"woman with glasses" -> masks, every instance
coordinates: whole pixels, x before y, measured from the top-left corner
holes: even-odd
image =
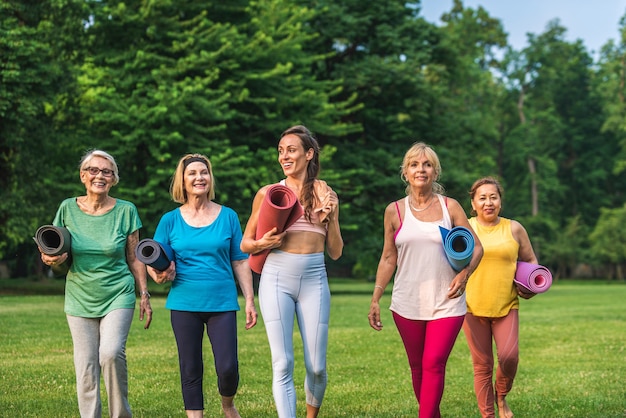
[[[71,236],[71,252],[55,256],[41,254],[42,261],[58,273],[66,273],[65,300],[65,311],[73,341],[78,403],[81,417],[100,417],[102,413],[100,393],[100,380],[102,375],[107,393],[109,416],[114,417],[132,417],[128,399],[128,381],[125,348],[135,308],[137,290],[141,296],[139,318],[145,321],[144,328],[149,328],[152,316],[145,267],[135,256],[135,248],[139,241],[139,230],[142,225],[135,204],[109,196],[110,189],[119,182],[117,163],[111,155],[101,150],[91,150],[84,155],[79,166],[79,176],[86,189],[85,195],[66,199],[60,204],[53,222],[55,226],[67,228]]]
[[[184,407],[188,418],[202,418],[204,406],[203,385],[203,342],[205,329],[211,343],[222,409],[226,418],[241,418],[233,402],[239,385],[236,312],[239,308],[235,277],[239,284],[245,300],[246,329],[252,328],[257,322],[251,271],[248,264],[248,256],[239,249],[242,233],[237,214],[231,209],[215,202],[215,184],[211,163],[206,156],[199,154],[187,154],[180,159],[173,177],[170,189],[171,198],[182,206],[162,215],[153,238],[158,242],[169,245],[176,256],[165,271],[159,271],[149,266],[148,273],[158,283],[173,282],[165,305],[170,311],[170,319],[178,349],[181,385]]]

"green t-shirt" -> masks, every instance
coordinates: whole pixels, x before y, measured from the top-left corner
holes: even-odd
[[[135,294],[135,282],[126,260],[126,245],[128,236],[142,226],[136,207],[130,202],[118,199],[113,209],[105,214],[96,216],[84,213],[78,206],[75,198],[69,198],[62,202],[55,217],[53,225],[67,227],[71,236],[71,249],[72,263],[66,278],[65,295],[65,313],[74,316],[93,318],[101,317],[115,309],[126,308],[134,308],[136,299]]]

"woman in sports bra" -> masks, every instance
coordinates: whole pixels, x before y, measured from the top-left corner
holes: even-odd
[[[273,374],[273,393],[279,418],[296,418],[296,394],[293,376],[294,366],[293,331],[295,318],[297,319],[302,339],[306,372],[305,383],[307,418],[317,417],[325,392],[327,379],[326,362],[330,308],[330,295],[324,258],[325,250],[333,261],[342,255],[343,243],[338,220],[339,211],[337,194],[323,181],[317,178],[320,169],[319,160],[319,145],[306,126],[296,125],[282,133],[278,146],[278,160],[286,177],[281,183],[295,193],[304,209],[303,216],[282,233],[277,233],[276,227],[256,240],[260,208],[271,185],[264,186],[257,192],[241,244],[241,249],[250,254],[256,254],[266,250],[271,250],[262,268],[259,290],[259,302],[271,350]]]
[[[407,184],[405,197],[388,205],[384,214],[384,246],[379,263],[368,317],[371,327],[378,331],[382,330],[379,301],[395,272],[390,310],[405,347],[412,375],[412,384],[419,407],[419,418],[440,418],[439,405],[443,395],[446,363],[462,325],[466,311],[464,290],[469,277],[480,261],[483,251],[480,242],[474,233],[475,246],[469,265],[458,273],[452,268],[446,257],[439,226],[449,229],[460,225],[472,230],[463,209],[456,200],[443,196],[443,188],[437,182],[441,172],[440,162],[434,150],[424,143],[415,143],[406,153],[402,164],[401,177]]]

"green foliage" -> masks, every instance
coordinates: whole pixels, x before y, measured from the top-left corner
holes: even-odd
[[[601,236],[586,233],[594,228],[603,208],[621,208],[625,201],[626,177],[621,175],[626,164],[626,93],[623,81],[626,38],[606,44],[596,64],[580,41],[567,42],[565,28],[553,20],[542,34],[528,34],[528,46],[517,52],[507,45],[505,27],[482,7],[471,8],[456,0],[437,26],[421,18],[419,3],[388,0],[365,2],[358,0],[238,0],[215,2],[157,0],[146,2],[59,0],[32,3],[11,0],[0,3],[0,226],[0,259],[28,275],[37,270],[35,249],[30,238],[39,225],[50,222],[61,199],[85,192],[77,179],[77,163],[86,150],[99,147],[112,153],[119,163],[121,180],[112,195],[135,202],[144,224],[143,235],[151,236],[161,215],[176,206],[167,193],[175,166],[182,154],[204,152],[213,162],[217,184],[217,201],[235,209],[244,225],[257,188],[281,179],[275,148],[280,133],[292,124],[305,124],[315,133],[323,147],[321,176],[339,193],[345,250],[342,258],[328,266],[345,275],[372,277],[382,248],[382,215],[387,204],[404,196],[404,185],[397,175],[401,158],[412,142],[423,141],[435,147],[443,166],[441,181],[447,192],[469,211],[468,189],[476,177],[498,175],[506,191],[504,216],[524,221],[541,256],[559,274],[565,274],[586,257],[588,247],[603,252]]]
[[[590,250],[592,261],[597,265],[604,263],[610,264],[616,268],[618,278],[623,280],[624,276],[621,270],[621,265],[626,263],[626,238],[623,233],[623,226],[626,221],[626,206],[621,208],[611,209],[602,209],[601,214],[595,227],[591,233],[589,238],[592,243]]]
[[[592,258],[587,250],[588,242],[589,228],[581,220],[581,216],[579,215],[568,220],[564,227],[560,228],[551,228],[547,230],[542,228],[535,228],[533,233],[539,236],[541,240],[541,253],[536,254],[540,259],[540,264],[549,265],[554,266],[553,270],[555,281],[562,277],[571,277],[574,270],[578,264],[591,262]],[[542,229],[546,232],[541,233]]]
[[[48,204],[50,200],[58,197],[57,190],[48,189],[48,183],[62,172],[54,165],[63,159],[67,139],[56,128],[60,103],[68,103],[68,97],[73,94],[76,54],[74,48],[81,45],[85,12],[84,3],[80,1],[58,0],[32,4],[16,1],[5,1],[0,4],[0,106],[0,230],[0,259],[4,259],[8,252],[12,252],[20,244],[28,240],[40,224],[51,220]]]

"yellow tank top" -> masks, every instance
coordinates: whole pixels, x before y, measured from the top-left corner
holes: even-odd
[[[518,257],[519,245],[512,235],[510,219],[500,218],[500,222],[494,226],[481,226],[474,216],[468,221],[480,240],[484,253],[479,265],[470,277],[466,289],[466,298],[468,311],[476,316],[489,317],[493,318],[506,316],[510,310],[519,308],[519,302],[513,281]]]

